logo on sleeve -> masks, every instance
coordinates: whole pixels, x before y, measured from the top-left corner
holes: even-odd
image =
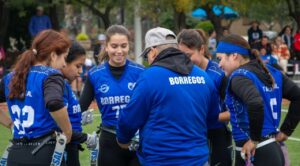
[[[129,90],[133,90],[135,86],[136,83],[134,82],[129,82],[128,84],[128,88]]]
[[[107,93],[109,89],[109,86],[106,84],[102,84],[98,90],[100,90],[100,92],[105,93]]]

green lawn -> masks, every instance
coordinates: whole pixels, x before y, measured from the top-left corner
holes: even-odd
[[[300,164],[300,142],[298,141],[289,140],[285,143],[287,143],[289,154],[292,166],[299,166]],[[11,137],[10,131],[0,125],[0,138],[1,136],[0,143],[0,154],[3,152],[5,148],[8,143],[8,139],[12,138]],[[96,116],[92,125],[84,126],[84,132],[91,133],[95,130],[98,128],[96,126],[100,124],[100,117],[97,111],[93,111],[96,113]],[[80,161],[82,166],[86,166],[89,165],[89,152],[87,149],[80,153]],[[300,125],[299,125],[291,137],[300,139]],[[282,119],[283,119],[286,113],[283,113]]]

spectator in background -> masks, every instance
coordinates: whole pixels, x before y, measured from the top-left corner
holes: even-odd
[[[296,60],[300,60],[300,28],[298,28],[298,30],[296,32],[294,36],[294,41],[293,46],[295,55],[294,56]]]
[[[259,27],[259,25],[257,21],[253,21],[251,26],[248,30],[248,42],[250,45],[252,47],[261,40],[263,36],[263,32],[262,31]]]
[[[277,58],[278,56],[279,64],[282,68],[285,73],[287,72],[287,67],[288,61],[290,58],[290,52],[286,44],[284,44],[281,37],[279,36],[277,36],[274,41],[272,45],[272,50],[273,56],[274,54]]]
[[[94,50],[94,56],[95,62],[98,66],[99,62],[98,55],[99,55],[102,49],[104,49],[106,38],[107,37],[103,34],[99,34],[98,36],[98,40],[94,47],[93,52]]]
[[[208,45],[208,49],[211,55],[212,55],[212,59],[215,60],[216,58],[215,54],[215,50],[217,45],[216,32],[215,30],[211,30],[207,33],[209,34]]]
[[[28,27],[30,34],[32,38],[36,36],[40,31],[47,29],[51,29],[52,27],[51,21],[47,15],[44,15],[44,11],[43,7],[39,6],[36,9],[36,15],[31,17],[31,19]]]
[[[229,29],[225,27],[223,27],[223,31],[222,36],[226,36],[226,35],[230,34]]]
[[[264,35],[261,39],[261,41],[256,43],[252,46],[250,47],[257,49],[257,50],[261,50],[261,48],[267,49],[266,50],[266,54],[271,54],[272,50],[271,44],[269,43],[269,39],[268,37]]]
[[[279,36],[281,36],[283,41],[288,47],[289,50],[291,50],[293,41],[292,30],[291,26],[290,25],[286,25],[279,34]]]
[[[268,64],[272,66],[275,66],[273,65],[278,64],[278,60],[273,56],[271,54],[267,54],[266,50],[265,48],[261,48],[259,51],[260,53],[260,57],[264,63],[264,64]]]
[[[4,60],[5,58],[5,52],[3,46],[3,45],[0,41],[0,60]]]

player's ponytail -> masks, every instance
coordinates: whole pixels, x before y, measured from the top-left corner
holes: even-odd
[[[22,54],[20,55],[17,61],[22,63],[16,63],[16,64],[13,71],[13,77],[12,79],[9,87],[10,89],[9,97],[10,99],[15,98],[23,99],[24,98],[26,86],[25,86],[27,78],[28,72],[30,68],[33,64],[35,60],[36,50],[30,49],[31,50],[27,50]]]
[[[267,68],[263,62],[260,56],[260,54],[258,50],[254,49],[251,50],[251,55],[254,56],[257,61],[264,71],[269,75],[269,79],[270,79],[272,83],[272,86],[274,89],[275,85],[275,81],[269,70]]]
[[[50,59],[51,53],[56,53],[59,57],[62,53],[66,53],[70,47],[70,40],[65,36],[53,30],[44,30],[37,35],[33,41],[30,49],[21,54],[13,69],[12,73],[12,77],[9,86],[9,100],[14,98],[24,100],[26,88],[27,78],[30,68],[34,65],[38,63],[45,64],[43,63],[50,64]]]

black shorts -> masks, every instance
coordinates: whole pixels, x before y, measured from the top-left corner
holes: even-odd
[[[123,149],[117,144],[116,139],[116,135],[102,130],[101,133],[99,141],[100,145],[99,151],[100,155],[98,157],[98,165],[103,166],[140,166],[139,161],[136,155],[136,152],[128,151],[130,150]]]
[[[32,155],[32,151],[37,147],[36,142],[40,142],[40,140],[28,143],[14,143],[10,149],[9,148],[9,153],[7,162],[7,166],[49,166],[51,162],[53,153],[55,148],[55,145],[56,141],[52,140],[45,144],[36,154]],[[64,161],[63,161],[61,165],[65,166]]]
[[[214,165],[223,166],[231,166],[232,164],[232,136],[230,131],[224,125],[224,128],[214,129],[212,129],[208,130],[208,138],[210,155],[209,156],[209,162],[211,166],[216,166]]]
[[[80,166],[79,154],[80,144],[76,144],[71,143],[67,144],[65,151],[66,155],[66,165],[69,166]]]

